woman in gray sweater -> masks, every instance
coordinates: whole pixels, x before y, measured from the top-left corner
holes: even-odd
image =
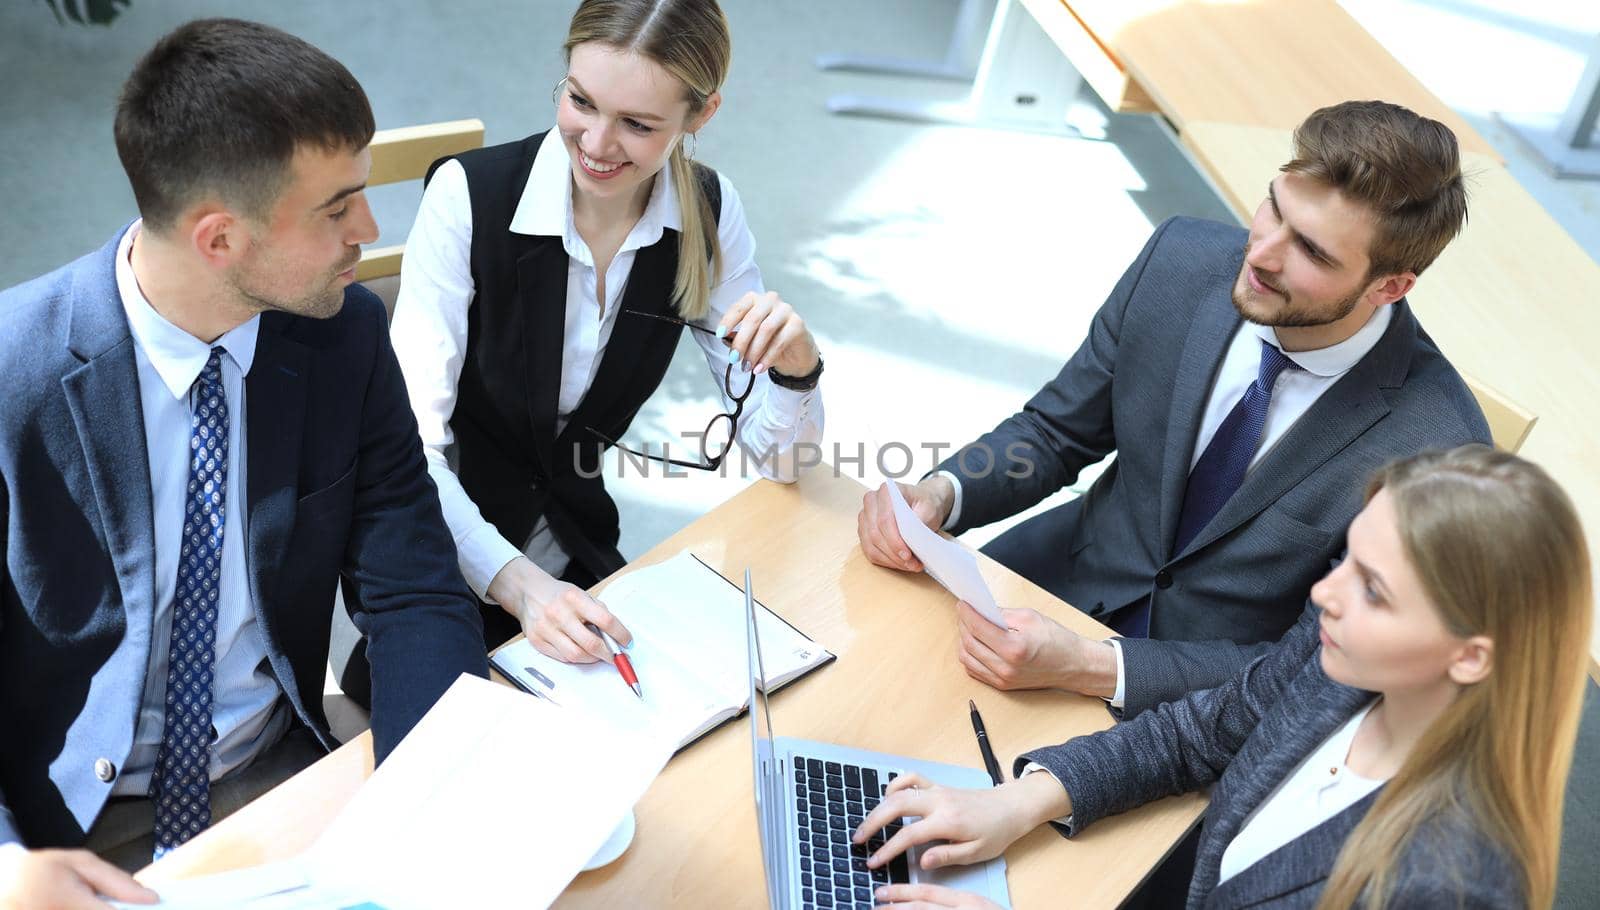
[[[900,777],[859,830],[856,840],[874,845],[873,867],[918,844],[925,867],[990,859],[1040,823],[1050,822],[1069,838],[1096,820],[1169,795],[1213,787],[1188,898],[1188,907],[1549,907],[1555,886],[1564,785],[1572,756],[1588,656],[1592,597],[1587,545],[1572,503],[1541,469],[1508,453],[1470,446],[1397,461],[1380,471],[1369,486],[1367,504],[1349,528],[1347,556],[1312,590],[1307,612],[1276,648],[1221,686],[1166,704],[1107,731],[1025,754],[1016,760],[1017,779],[989,791],[939,789],[913,775]],[[928,886],[889,886],[878,898],[923,907],[988,907],[982,899]],[[884,844],[879,829],[899,817],[920,817]]]

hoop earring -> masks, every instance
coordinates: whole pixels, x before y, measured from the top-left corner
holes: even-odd
[[[553,86],[551,94],[551,99],[553,104],[559,105],[560,101],[560,95],[564,87],[568,81],[568,77],[564,77]]]
[[[682,143],[686,146],[683,153],[686,160],[694,160],[697,150],[697,134],[693,133],[687,133]]]

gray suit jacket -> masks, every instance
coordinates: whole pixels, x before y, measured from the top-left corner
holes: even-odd
[[[1311,586],[1342,551],[1345,528],[1359,509],[1366,480],[1380,465],[1418,451],[1491,440],[1487,426],[1469,390],[1419,326],[1404,300],[1395,304],[1390,326],[1370,352],[1318,400],[1248,475],[1242,487],[1182,553],[1172,551],[1193,448],[1213,379],[1241,319],[1230,301],[1246,235],[1242,228],[1180,217],[1162,223],[1099,311],[1084,342],[1055,378],[1017,413],[977,441],[996,455],[993,471],[963,471],[959,454],[940,466],[961,478],[963,502],[955,533],[1015,514],[1074,481],[1081,470],[1115,451],[1117,459],[1081,498],[1013,530],[985,550],[1008,544],[1035,551],[1024,575],[1102,622],[1129,605],[1151,597],[1151,640],[1124,641],[1127,716],[1192,690],[1217,685],[1293,626]],[[970,468],[985,468],[983,456],[967,455]],[[1007,453],[1032,463],[1027,473]]]
[[[1218,886],[1221,855],[1251,814],[1304,759],[1375,696],[1334,682],[1321,669],[1317,611],[1308,608],[1292,631],[1267,654],[1253,661],[1226,683],[1159,706],[1109,730],[1019,756],[1014,774],[1032,760],[1046,767],[1061,781],[1073,801],[1070,835],[1101,818],[1168,796],[1213,787],[1197,852],[1188,901],[1189,908],[1309,908],[1315,904],[1347,836],[1370,808],[1381,789],[1283,846]],[[1399,908],[1513,908],[1523,906],[1519,872],[1504,851],[1466,817],[1438,818],[1417,831],[1396,864],[1396,882],[1389,906]]]

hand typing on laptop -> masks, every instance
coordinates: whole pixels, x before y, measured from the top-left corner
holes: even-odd
[[[929,870],[953,864],[971,864],[1000,856],[1008,846],[1042,823],[1071,813],[1070,800],[1061,785],[1050,774],[1033,774],[991,789],[968,789],[937,786],[914,772],[897,777],[889,786],[883,799],[864,820],[851,839],[858,844],[867,842],[875,834],[900,818],[916,818],[893,835],[867,860],[869,868],[878,868],[912,847],[937,841],[945,842],[922,850],[920,865]]]

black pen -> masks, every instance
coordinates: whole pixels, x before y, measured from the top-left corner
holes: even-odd
[[[1000,786],[1004,781],[1000,767],[989,741],[985,727],[974,701],[969,699],[969,705],[971,721],[975,732],[985,767],[995,786]]]

